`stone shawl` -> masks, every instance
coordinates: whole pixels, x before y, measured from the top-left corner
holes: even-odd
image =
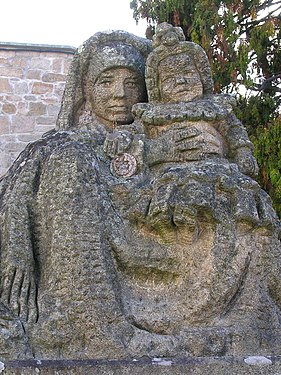
[[[109,165],[101,150],[105,135],[104,128],[97,126],[95,131],[52,132],[25,150],[1,183],[1,260],[2,314],[7,316],[5,324],[10,333],[7,340],[1,331],[2,349],[10,345],[11,352],[2,355],[6,358],[28,357],[61,358],[102,358],[105,352],[111,358],[148,355],[195,355],[233,353],[243,354],[251,350],[258,354],[261,339],[264,347],[279,347],[279,313],[274,304],[279,304],[280,277],[278,272],[280,263],[278,232],[276,219],[267,196],[254,181],[240,173],[236,167],[223,160],[209,161],[152,169],[150,174],[140,174],[130,179],[115,178],[110,174]],[[217,344],[210,348],[210,340]]]

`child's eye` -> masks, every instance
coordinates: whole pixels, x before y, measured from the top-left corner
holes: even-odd
[[[173,77],[168,77],[166,78],[162,81],[165,86],[167,86],[174,85],[175,83],[175,78]]]

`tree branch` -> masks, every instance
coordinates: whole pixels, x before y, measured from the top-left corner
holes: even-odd
[[[280,13],[277,15],[273,17],[272,16],[273,14],[281,9],[281,5],[281,1],[279,1],[275,4],[280,4],[276,9],[274,9],[265,16],[261,18],[250,21],[248,15],[243,17],[243,18],[237,20],[237,22],[242,28],[242,26],[246,28],[255,26],[268,20],[271,18],[275,18],[280,19]]]

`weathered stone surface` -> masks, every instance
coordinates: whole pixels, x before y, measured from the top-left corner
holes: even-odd
[[[8,79],[6,78],[2,78],[1,76],[0,81],[0,87],[1,93],[12,93],[12,88]]]
[[[259,357],[260,361],[252,364],[247,364],[251,359],[241,357],[209,358],[200,358],[191,358],[177,359],[161,358],[115,361],[108,361],[104,360],[96,361],[92,360],[54,361],[16,361],[4,363],[5,369],[3,374],[10,375],[35,375],[39,374],[46,375],[82,375],[86,374],[97,375],[127,375],[131,374],[158,375],[181,375],[185,374],[200,375],[208,375],[212,374],[219,375],[278,375],[281,369],[280,357]]]
[[[35,82],[33,85],[32,89],[32,93],[37,94],[42,94],[51,93],[53,90],[53,85],[49,83]]]
[[[16,108],[14,104],[12,103],[6,103],[4,104],[3,104],[2,108],[3,112],[4,112],[8,114],[15,114],[16,112]]]
[[[28,115],[35,116],[41,116],[46,114],[46,105],[42,103],[34,102],[30,102],[29,105],[29,110]]]
[[[21,81],[17,82],[15,82],[14,85],[14,93],[17,95],[26,95],[29,91],[29,90],[27,82]]]
[[[205,374],[251,373],[253,366],[265,366],[267,372],[280,367],[278,360],[262,360],[261,356],[277,356],[281,354],[280,273],[280,225],[269,198],[252,177],[258,170],[246,131],[233,114],[233,100],[227,96],[213,96],[209,64],[201,49],[184,41],[180,30],[164,23],[157,29],[154,52],[148,57],[146,77],[149,92],[159,93],[158,99],[146,103],[136,104],[145,100],[144,70],[146,58],[151,50],[150,42],[123,32],[98,33],[88,40],[74,57],[57,122],[58,130],[49,132],[40,140],[28,146],[0,184],[1,269],[0,286],[3,314],[8,316],[8,326],[0,330],[0,357],[5,361],[19,359],[130,359],[150,358],[144,365],[115,362],[118,366],[111,369],[111,364],[82,362],[58,373],[82,373],[80,366],[89,366],[90,373],[129,373],[166,374],[172,367],[174,374],[186,373]],[[166,77],[177,91],[170,100],[168,89],[163,93]],[[245,361],[231,357],[256,356]],[[188,78],[196,81],[195,94]],[[152,81],[153,74],[160,73],[161,79]],[[6,341],[11,345],[9,352],[5,351]],[[49,362],[49,366],[65,365],[61,363]],[[195,357],[220,357],[208,360]]]
[[[60,82],[58,81],[64,82],[65,80],[65,76],[63,74],[53,73],[47,73],[49,74],[44,74],[42,78],[42,81],[45,82]]]
[[[17,115],[19,116],[15,116],[12,118],[11,127],[12,129],[19,128],[22,134],[23,133],[29,132],[33,130],[35,125],[35,118],[22,115]]]
[[[18,68],[14,68],[10,66],[2,66],[4,67],[0,67],[0,75],[3,77],[16,77],[20,78],[24,76],[23,75],[22,70]]]
[[[10,119],[5,116],[0,116],[0,135],[5,134],[7,134],[10,128]]]

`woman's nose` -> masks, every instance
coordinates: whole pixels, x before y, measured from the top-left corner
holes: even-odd
[[[120,81],[121,82],[116,82],[114,85],[114,89],[113,96],[116,98],[121,98],[125,97],[126,93],[125,92],[125,86],[123,80],[122,82]]]

